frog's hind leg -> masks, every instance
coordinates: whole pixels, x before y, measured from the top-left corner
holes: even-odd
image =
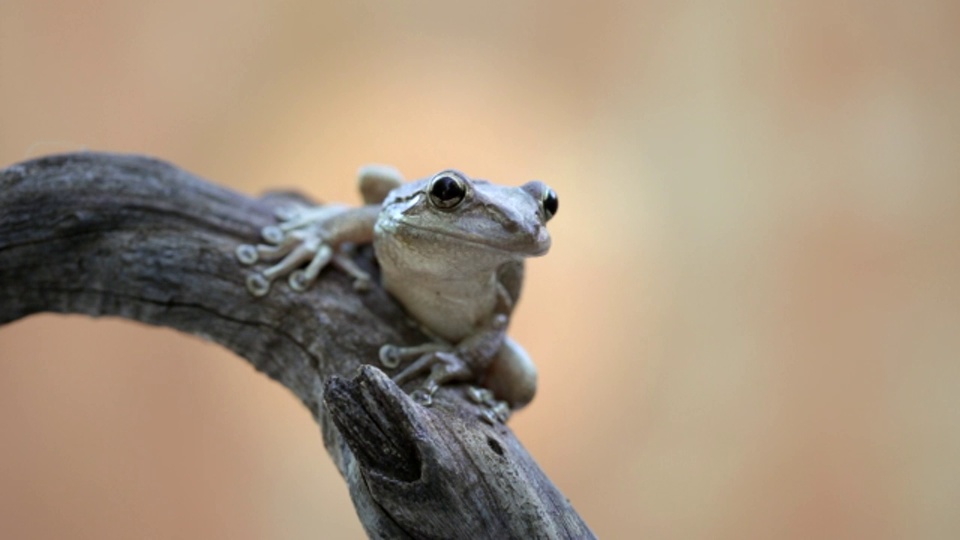
[[[486,372],[483,379],[483,385],[493,391],[497,398],[508,402],[513,409],[518,409],[529,403],[535,395],[537,384],[537,369],[529,355],[518,343],[510,338],[506,337],[495,358]]]
[[[414,378],[429,369],[429,374],[421,386],[412,392],[412,397],[427,407],[432,404],[434,394],[443,385],[451,382],[468,381],[474,378],[473,370],[460,358],[456,354],[451,352],[438,351],[426,353],[396,376],[393,380],[398,384],[402,384]]]
[[[383,366],[389,369],[397,368],[403,362],[419,357],[421,362],[429,353],[434,353],[440,351],[450,350],[450,346],[446,344],[438,342],[428,342],[418,346],[404,347],[388,344],[381,347],[379,351],[379,358]],[[408,378],[418,373],[409,373],[413,365],[402,371],[398,376],[402,375]]]

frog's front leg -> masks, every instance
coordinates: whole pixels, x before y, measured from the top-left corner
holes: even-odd
[[[282,276],[288,276],[288,282],[292,289],[302,291],[315,281],[321,270],[329,264],[333,264],[353,277],[357,288],[363,288],[369,285],[370,277],[350,259],[347,245],[371,242],[373,227],[379,207],[375,205],[353,208],[332,205],[278,214],[281,224],[265,227],[262,232],[265,243],[254,245],[240,245],[235,253],[240,263],[252,265],[262,261],[270,262],[280,260],[276,264],[264,270],[250,274],[246,282],[249,292],[257,297],[267,293],[273,281]]]
[[[313,207],[294,206],[278,209],[275,214],[280,223],[262,228],[261,235],[265,243],[255,245],[243,244],[236,249],[236,255],[241,264],[252,265],[261,261],[278,263],[262,271],[250,274],[246,282],[249,292],[256,296],[266,295],[274,279],[287,275],[290,288],[302,292],[314,282],[323,268],[332,263],[353,278],[356,289],[367,289],[370,283],[370,276],[356,265],[350,255],[348,246],[360,243],[369,243],[372,239],[374,224],[382,202],[389,192],[402,184],[403,178],[395,168],[379,165],[369,165],[360,169],[358,176],[360,190],[366,205],[360,208],[350,208],[343,205],[328,205]]]

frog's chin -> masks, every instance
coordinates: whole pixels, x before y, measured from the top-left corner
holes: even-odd
[[[545,227],[540,227],[535,237],[532,235],[529,243],[526,243],[522,248],[511,250],[528,257],[534,257],[541,256],[547,253],[551,246],[551,238],[548,231]]]

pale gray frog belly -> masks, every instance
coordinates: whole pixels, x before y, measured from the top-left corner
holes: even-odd
[[[383,285],[404,307],[408,314],[417,321],[429,332],[449,342],[454,344],[471,335],[490,318],[496,303],[496,283],[478,287],[475,282],[459,283],[455,281],[433,282],[427,279],[414,281],[404,280],[398,282],[390,278],[388,271],[383,274]]]

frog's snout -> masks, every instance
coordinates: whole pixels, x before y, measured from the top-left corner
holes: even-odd
[[[543,255],[548,251],[551,245],[551,237],[545,225],[539,225],[538,227],[535,244],[536,247],[534,255]]]
[[[548,186],[540,181],[532,181],[521,186],[521,190],[527,194],[535,202],[536,206],[528,206],[529,211],[534,211],[534,215],[527,214],[522,218],[523,227],[527,232],[530,256],[544,255],[549,249],[551,244],[551,238],[546,224],[556,213],[558,206],[557,194]]]
[[[510,245],[510,250],[517,253],[522,253],[526,256],[538,256],[544,254],[550,247],[551,239],[542,210],[539,205],[530,204],[527,194],[523,194],[524,204],[519,204],[509,207],[500,208],[500,217],[496,220],[498,231],[489,235],[489,237],[497,237]]]

